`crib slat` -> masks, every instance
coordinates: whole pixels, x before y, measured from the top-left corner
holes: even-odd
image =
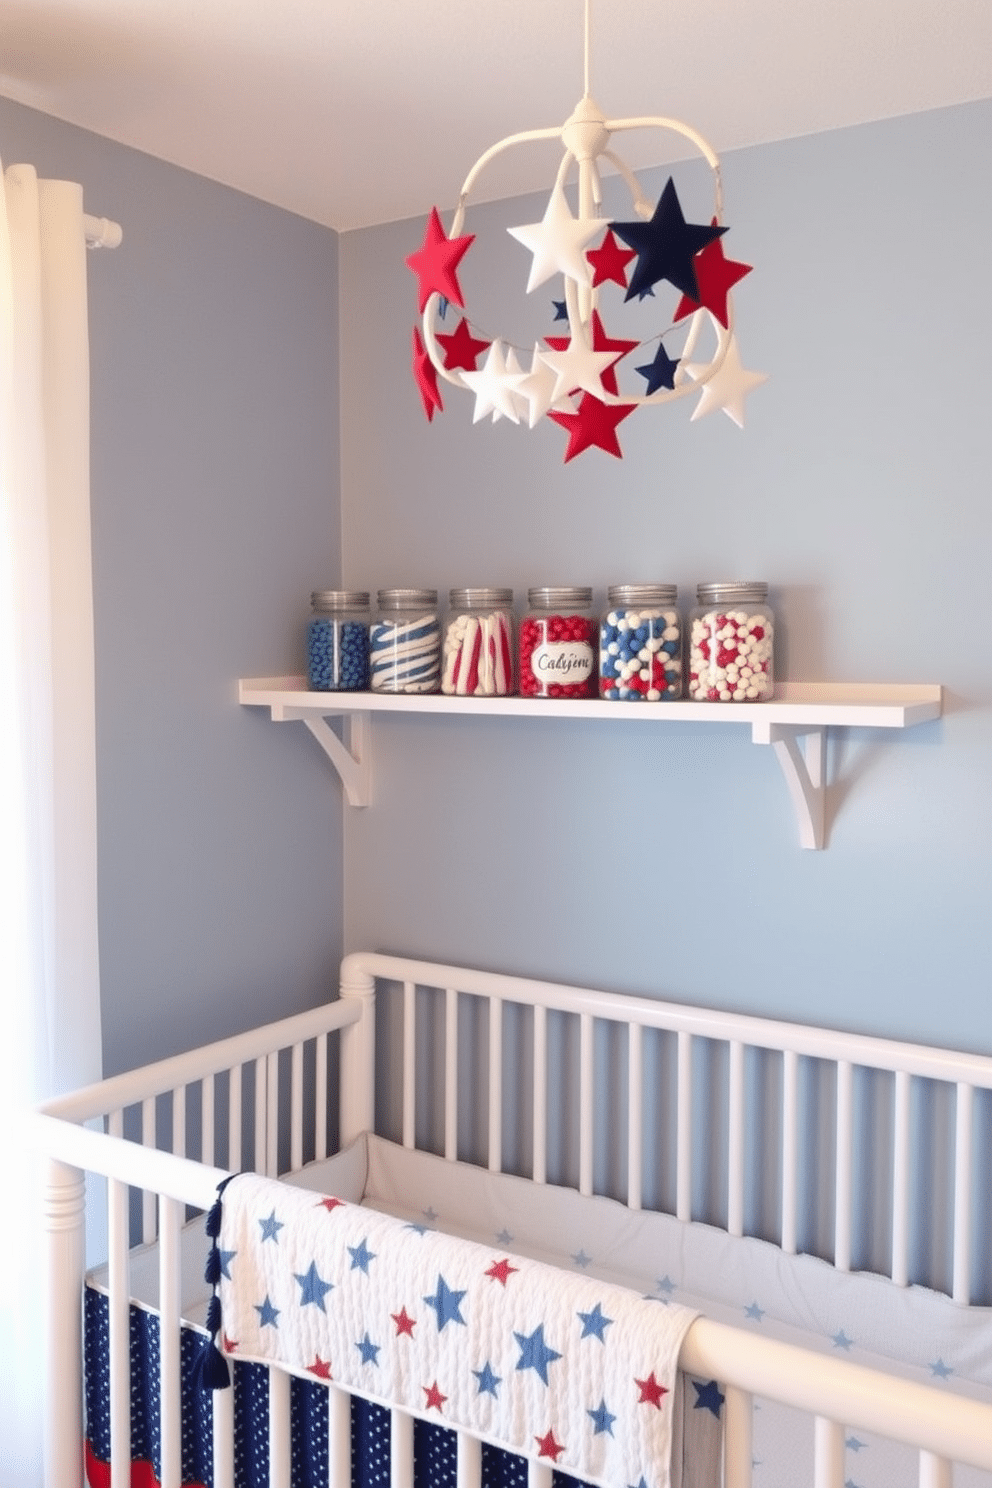
[[[895,1075],[894,1108],[894,1146],[892,1212],[892,1247],[891,1276],[894,1283],[903,1287],[908,1284],[910,1105],[910,1075],[901,1069]]]
[[[293,1173],[299,1171],[303,1165],[303,1074],[304,1052],[303,1044],[299,1042],[292,1045],[291,1060],[291,1123],[290,1168]]]
[[[291,1481],[292,1447],[291,1434],[291,1376],[282,1370],[270,1367],[269,1372],[269,1480],[270,1488],[285,1488]]]
[[[533,1013],[533,1178],[535,1182],[544,1184],[547,1177],[547,1009],[542,1005],[535,1005]]]
[[[315,1146],[314,1157],[317,1162],[323,1160],[327,1155],[328,1071],[328,1034],[319,1035],[315,1042]]]
[[[144,1189],[141,1195],[141,1241],[146,1244],[154,1240],[156,1231],[156,1195],[152,1190]],[[156,1147],[156,1103],[153,1096],[141,1101],[141,1144],[146,1147]]]
[[[798,1187],[798,1056],[794,1051],[788,1050],[783,1053],[782,1138],[782,1188],[781,1249],[788,1254],[795,1254],[797,1245]]]
[[[834,1266],[839,1271],[848,1272],[851,1265],[851,1238],[852,1212],[851,1203],[853,1160],[853,1067],[849,1061],[839,1060],[836,1067],[836,1122]]]
[[[259,1056],[254,1062],[254,1148],[252,1158],[253,1171],[265,1174],[266,1134],[266,1115],[267,1111],[266,1092],[266,1056]]]
[[[280,1084],[279,1073],[279,1052],[273,1052],[268,1055],[264,1061],[267,1092],[266,1113],[266,1141],[264,1151],[264,1173],[270,1177],[278,1177],[279,1097]]]
[[[948,1460],[921,1449],[919,1456],[919,1488],[952,1488],[953,1477],[952,1470],[952,1465]]]
[[[171,1151],[178,1156],[186,1156],[186,1087],[184,1085],[174,1089],[172,1097],[172,1142]]]
[[[445,1123],[444,1153],[447,1160],[457,1161],[458,1145],[458,993],[454,987],[445,990],[445,1083],[444,1087]]]
[[[108,1212],[109,1357],[111,1488],[130,1488],[131,1471],[130,1452],[130,1357],[128,1227],[128,1186],[112,1178],[107,1185]]]
[[[159,1199],[160,1416],[162,1488],[181,1488],[182,1481],[180,1303],[180,1232],[184,1208],[178,1201],[163,1195]]]
[[[234,1488],[235,1477],[234,1458],[234,1388],[212,1391],[213,1465],[213,1488]]]
[[[579,1122],[580,1134],[580,1193],[587,1196],[593,1193],[594,1145],[593,1116],[595,1106],[594,1093],[594,1067],[593,1020],[590,1014],[583,1012],[580,1016],[580,1071],[579,1086],[580,1118]]]
[[[729,1046],[728,1097],[728,1168],[727,1229],[729,1234],[736,1237],[743,1236],[745,1091],[744,1072],[744,1044],[738,1040],[731,1040]]]
[[[403,992],[403,1111],[402,1116],[403,1128],[402,1139],[404,1148],[413,1148],[415,1143],[416,1091],[416,1023],[415,1018],[416,990],[414,984],[405,982]]]
[[[844,1475],[845,1431],[842,1425],[821,1417],[816,1417],[814,1428],[814,1488],[844,1488]]]
[[[390,1488],[413,1488],[414,1480],[414,1422],[412,1416],[394,1407],[390,1413]]]
[[[629,1028],[628,1039],[628,1115],[627,1119],[628,1145],[627,1206],[632,1210],[640,1210],[642,1203],[643,1137],[643,1051],[642,1028],[639,1023],[632,1023]]]
[[[328,1488],[338,1488],[351,1483],[351,1402],[348,1393],[334,1385],[328,1385]]]
[[[479,1488],[481,1481],[481,1473],[482,1457],[480,1440],[470,1436],[465,1432],[457,1432],[456,1480],[457,1488]]]
[[[752,1438],[753,1400],[751,1393],[725,1385],[724,1446],[724,1488],[750,1488],[752,1480],[753,1454]]]
[[[243,1072],[240,1063],[229,1070],[228,1109],[228,1156],[227,1167],[232,1171],[239,1171],[242,1166],[243,1101],[242,1094]]]
[[[677,1143],[676,1166],[676,1218],[688,1222],[692,1216],[692,1035],[680,1029],[677,1035],[677,1122],[676,1129]]]
[[[215,1166],[215,1076],[209,1074],[201,1083],[201,1161],[211,1166]]]
[[[973,1119],[973,1087],[960,1081],[956,1087],[954,1203],[953,1234],[953,1269],[952,1292],[953,1302],[966,1307],[970,1301],[971,1223],[970,1209]]]
[[[503,1004],[501,999],[492,996],[489,1000],[489,1095],[488,1134],[489,1156],[488,1161],[489,1171],[502,1172],[502,1083],[503,1033]]]

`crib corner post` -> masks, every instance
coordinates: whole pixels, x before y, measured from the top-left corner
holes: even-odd
[[[44,1408],[44,1488],[80,1488],[83,1479],[82,1370],[82,1293],[85,1263],[84,1225],[85,1183],[83,1171],[49,1157],[41,1173],[41,1219],[45,1256],[45,1292],[43,1326]]]
[[[344,1029],[341,1036],[340,1111],[340,1137],[342,1146],[346,1146],[363,1132],[371,1131],[374,1125],[375,1047],[375,981],[373,976],[362,968],[360,956],[348,956],[341,965],[340,999],[357,1002],[360,1012],[358,1020]]]

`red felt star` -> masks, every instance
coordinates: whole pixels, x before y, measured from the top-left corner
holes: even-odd
[[[601,372],[600,377],[603,388],[612,395],[617,395],[618,387],[614,367],[621,358],[640,344],[637,340],[629,340],[611,338],[606,335],[598,311],[592,311],[592,351],[597,352],[615,351],[619,354],[612,363]],[[554,350],[566,350],[570,343],[567,337],[546,337],[547,344]]]
[[[564,1444],[558,1443],[554,1436],[553,1429],[549,1429],[544,1437],[534,1436],[539,1448],[539,1455],[543,1457],[550,1457],[555,1463],[564,1450]]]
[[[637,404],[620,404],[608,405],[586,391],[582,396],[577,411],[572,413],[549,410],[548,417],[569,431],[569,442],[564,459],[565,463],[589,447],[596,446],[619,458],[623,458],[615,431],[619,423],[635,410]]]
[[[660,1410],[662,1397],[668,1393],[667,1387],[662,1386],[655,1378],[653,1370],[646,1380],[634,1379],[640,1391],[638,1403],[650,1403]]]
[[[453,333],[437,335],[437,340],[445,349],[444,365],[447,370],[460,369],[475,371],[479,355],[488,348],[491,343],[485,340],[480,340],[473,337],[466,319],[463,316]]]
[[[520,1269],[510,1264],[508,1259],[504,1259],[495,1263],[485,1272],[486,1275],[498,1281],[505,1287],[507,1281],[510,1274]]]
[[[440,1414],[444,1402],[449,1398],[441,1393],[436,1381],[429,1387],[422,1387],[426,1396],[425,1405],[425,1409],[436,1408]]]
[[[621,247],[611,229],[607,229],[603,242],[598,248],[588,250],[586,256],[593,267],[594,272],[592,282],[593,287],[608,281],[614,282],[625,288],[627,288],[626,265],[638,255],[634,250]]]
[[[332,1380],[330,1362],[322,1360],[318,1354],[315,1354],[315,1360],[308,1368],[308,1372],[319,1378],[326,1380]]]
[[[325,1208],[329,1213],[338,1207],[345,1207],[345,1202],[335,1197],[325,1197],[320,1199],[319,1206]]]
[[[222,1335],[222,1340],[224,1352],[229,1354],[235,1352],[239,1347],[238,1341],[233,1340],[224,1332]]]
[[[415,327],[413,331],[413,369],[414,377],[421,395],[425,414],[430,423],[436,409],[443,411],[443,404],[437,381],[437,371],[425,348],[419,329]]]
[[[752,266],[740,262],[729,260],[724,256],[722,240],[716,239],[701,250],[693,260],[698,285],[698,301],[684,294],[678,303],[674,316],[675,322],[686,317],[701,307],[708,308],[724,327],[728,328],[727,296],[731,288],[752,270]],[[717,225],[714,217],[712,225]]]
[[[456,272],[459,263],[474,239],[474,234],[451,239],[446,236],[436,207],[432,207],[422,248],[405,259],[406,264],[419,278],[419,310],[422,315],[431,294],[437,293],[460,308],[464,307]]]
[[[390,1315],[396,1325],[396,1337],[405,1334],[412,1338],[416,1320],[409,1317],[404,1306],[399,1313]]]

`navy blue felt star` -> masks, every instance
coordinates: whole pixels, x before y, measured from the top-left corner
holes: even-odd
[[[370,1339],[368,1332],[366,1331],[364,1338],[355,1344],[361,1355],[363,1363],[377,1365],[378,1361],[377,1356],[381,1346],[373,1344]]]
[[[594,1435],[604,1433],[613,1435],[612,1424],[617,1417],[608,1411],[604,1397],[599,1406],[594,1410],[589,1408],[587,1412],[594,1424]]]
[[[594,1336],[605,1343],[605,1328],[614,1321],[603,1314],[601,1305],[598,1301],[593,1311],[586,1313],[580,1312],[576,1315],[582,1320],[583,1326],[581,1337]]]
[[[284,1227],[283,1223],[276,1220],[274,1210],[268,1218],[260,1219],[258,1222],[261,1228],[261,1240],[264,1241],[270,1239],[278,1243],[278,1231]]]
[[[675,371],[679,364],[679,358],[672,359],[668,354],[663,343],[660,341],[654,357],[650,363],[635,367],[638,374],[646,378],[647,384],[645,391],[646,395],[650,395],[662,387],[673,390]]]
[[[638,253],[638,257],[625,298],[641,297],[643,292],[665,279],[694,301],[699,301],[698,283],[693,260],[696,254],[725,232],[727,228],[686,222],[673,181],[670,176],[649,222],[638,221],[609,224],[612,231]]]
[[[720,1392],[716,1381],[711,1381],[705,1384],[701,1384],[693,1380],[693,1386],[697,1393],[694,1409],[708,1409],[715,1417],[719,1418],[720,1410],[726,1397]]]
[[[356,1247],[347,1247],[352,1258],[352,1264],[351,1269],[359,1269],[368,1274],[369,1263],[375,1258],[375,1253],[368,1251],[364,1237]]]
[[[439,1332],[443,1330],[448,1322],[456,1322],[467,1326],[460,1312],[460,1304],[466,1294],[466,1290],[456,1291],[450,1288],[441,1274],[439,1274],[436,1293],[432,1296],[426,1296],[422,1299],[434,1308],[437,1314]]]
[[[518,1371],[529,1368],[533,1368],[544,1384],[548,1384],[547,1367],[549,1363],[561,1358],[561,1354],[548,1346],[544,1341],[543,1324],[538,1326],[532,1334],[527,1336],[514,1332],[514,1337],[521,1350],[520,1358],[516,1366]]]
[[[277,1319],[279,1315],[279,1309],[275,1308],[267,1293],[263,1304],[259,1305],[255,1304],[255,1310],[260,1314],[260,1326],[267,1326],[278,1327]]]
[[[502,1381],[501,1377],[495,1375],[488,1360],[481,1370],[472,1371],[478,1382],[478,1391],[480,1395],[488,1393],[497,1398],[497,1388]]]
[[[567,320],[568,316],[567,305],[565,301],[552,300],[552,304],[554,308],[554,321],[560,321]]]
[[[333,1283],[323,1281],[317,1272],[315,1262],[312,1262],[307,1272],[303,1274],[294,1273],[295,1278],[301,1287],[300,1307],[311,1304],[318,1307],[322,1312],[326,1310],[324,1306],[324,1298],[327,1292],[333,1289]]]

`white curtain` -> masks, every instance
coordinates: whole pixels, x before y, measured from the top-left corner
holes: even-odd
[[[5,1195],[0,1223],[0,1483],[30,1488],[41,1481],[39,1248],[27,1198],[35,1166],[17,1136],[18,1113],[31,1103],[101,1076],[96,884],[96,802],[93,633],[89,493],[89,390],[86,267],[82,190],[74,183],[39,180],[31,167],[11,166],[0,177],[0,1139]]]

